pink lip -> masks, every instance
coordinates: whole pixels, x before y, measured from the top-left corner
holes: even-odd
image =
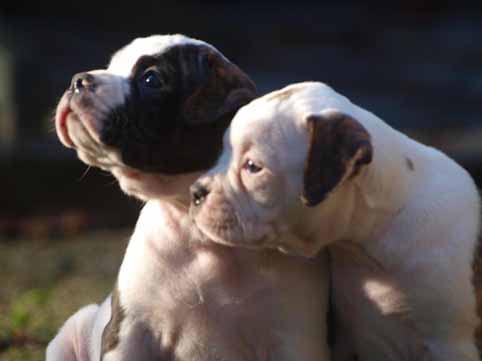
[[[64,95],[59,104],[57,108],[55,119],[55,123],[57,135],[60,140],[63,144],[65,146],[70,148],[74,148],[75,146],[70,137],[68,132],[67,125],[67,120],[68,116],[72,111],[69,104],[69,100],[67,95]]]

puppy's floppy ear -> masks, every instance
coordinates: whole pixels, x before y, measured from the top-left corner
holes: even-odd
[[[358,121],[346,114],[334,109],[328,109],[319,114],[309,115],[306,120],[309,133],[309,143],[308,152],[305,164],[302,194],[301,198],[304,204],[311,207],[317,205],[326,198],[328,194],[345,180],[356,175],[362,166],[371,163],[373,151],[369,133]]]
[[[239,108],[248,103],[256,97],[256,87],[249,77],[235,65],[222,56],[220,53],[208,47],[196,47],[197,53],[197,61],[191,61],[184,63],[194,65],[197,69],[186,69],[187,72],[193,72],[197,75],[194,83],[191,76],[191,85],[193,88],[189,96],[184,102],[182,111],[184,116],[190,123],[197,124],[210,123],[230,113],[229,120]]]

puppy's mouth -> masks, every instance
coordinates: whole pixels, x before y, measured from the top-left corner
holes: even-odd
[[[67,120],[68,116],[73,112],[70,106],[70,99],[65,94],[59,105],[56,112],[55,119],[55,126],[57,135],[61,142],[65,147],[72,148],[76,148],[69,134],[67,126]]]
[[[270,233],[264,233],[260,234],[255,237],[247,237],[241,226],[234,226],[231,224],[227,224],[222,220],[219,221],[212,219],[208,222],[198,219],[191,206],[190,212],[190,216],[193,225],[197,232],[199,237],[204,241],[210,241],[227,246],[234,247],[238,247],[250,249],[256,249],[275,248],[278,246],[273,243],[274,236]]]
[[[108,171],[114,166],[124,166],[121,161],[117,151],[102,143],[99,136],[99,126],[100,122],[92,113],[94,112],[83,108],[81,104],[74,98],[71,90],[67,90],[63,96],[57,108],[55,118],[55,126],[58,138],[65,147],[72,148],[76,150],[80,159],[90,165],[96,166]]]
[[[224,237],[217,232],[211,227],[206,226],[203,222],[196,222],[196,217],[191,214],[191,218],[194,228],[197,232],[197,236],[203,241],[210,241],[221,244],[233,247],[243,244],[242,241],[230,239],[231,238],[224,235]]]

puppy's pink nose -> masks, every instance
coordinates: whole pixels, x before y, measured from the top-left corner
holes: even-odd
[[[94,75],[84,72],[83,73],[79,73],[73,76],[71,83],[71,88],[75,93],[79,93],[84,90],[88,89],[92,89],[94,88],[96,84],[96,80]]]
[[[191,201],[194,206],[198,206],[201,205],[209,193],[209,190],[199,182],[195,182],[190,188],[191,197]]]

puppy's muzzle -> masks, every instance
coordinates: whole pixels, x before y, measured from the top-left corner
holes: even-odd
[[[193,206],[200,206],[204,201],[210,192],[207,187],[198,182],[195,182],[190,188],[191,198],[191,202]]]
[[[95,76],[86,72],[82,72],[84,73],[79,73],[73,76],[71,83],[71,89],[74,93],[79,94],[82,92],[87,91],[93,91],[95,88],[97,84],[97,80]]]

